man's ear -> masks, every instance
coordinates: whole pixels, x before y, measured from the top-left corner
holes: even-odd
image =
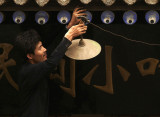
[[[31,60],[33,59],[33,54],[29,53],[28,52],[27,57],[30,61]]]

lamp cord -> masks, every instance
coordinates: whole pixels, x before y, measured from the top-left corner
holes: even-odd
[[[141,41],[133,40],[119,34],[114,33],[108,30],[106,30],[102,28],[97,25],[90,22],[88,23],[100,29],[101,30],[111,34],[115,36],[121,37],[122,38],[128,41],[139,43],[140,43],[151,46],[160,46],[160,44],[154,44],[153,42],[153,44]]]

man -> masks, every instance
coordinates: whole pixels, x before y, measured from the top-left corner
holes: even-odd
[[[40,37],[36,31],[34,30],[30,30],[23,33],[17,36],[16,41],[16,43],[17,47],[22,48],[19,50],[23,51],[27,62],[21,69],[19,73],[19,79],[18,83],[20,88],[19,94],[19,98],[16,100],[19,102],[18,109],[22,117],[48,117],[48,105],[49,101],[48,96],[48,77],[53,69],[56,67],[63,56],[67,49],[70,45],[72,40],[76,37],[86,33],[87,28],[84,24],[80,24],[76,25],[80,21],[77,17],[86,14],[82,13],[86,10],[80,10],[80,8],[76,8],[73,13],[72,18],[70,22],[66,28],[69,28],[68,32],[64,35],[63,39],[57,47],[51,54],[49,58],[47,58],[47,49],[43,47],[41,40],[40,42]]]

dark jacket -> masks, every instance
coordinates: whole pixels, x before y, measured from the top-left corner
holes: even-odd
[[[48,117],[48,105],[49,101],[48,94],[48,77],[49,75],[52,71],[58,64],[61,59],[64,55],[67,49],[70,45],[71,43],[72,42],[65,38],[63,38],[63,39],[58,46],[51,54],[51,55],[46,61],[36,64],[32,64],[28,63],[23,66],[19,73],[19,84],[18,82],[20,89],[19,94],[19,98],[20,104],[18,108],[21,111],[19,111],[22,117]]]

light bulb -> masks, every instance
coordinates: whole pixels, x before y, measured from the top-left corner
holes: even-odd
[[[92,16],[91,12],[87,11],[83,12],[87,15],[85,16],[88,21],[91,22],[92,20]],[[85,22],[85,24],[88,24],[88,22]]]
[[[123,1],[129,5],[134,5],[132,4],[136,3],[137,0],[125,0]]]
[[[87,4],[91,2],[93,0],[80,0],[83,4]]]
[[[61,6],[65,6],[70,3],[70,0],[57,0],[57,1]]]
[[[5,2],[5,0],[0,0],[0,5],[4,4]]]
[[[158,0],[145,0],[146,3],[150,5],[154,5],[158,3]]]
[[[102,0],[102,1],[106,6],[110,6],[115,3],[115,0]]]
[[[59,12],[57,16],[57,20],[62,24],[66,24],[70,21],[71,17],[71,15],[68,11],[64,10],[63,10]]]
[[[14,0],[14,2],[18,5],[23,5],[28,1],[26,0]]]
[[[2,12],[0,12],[0,23],[2,23],[4,19],[4,16]]]
[[[104,11],[101,15],[101,21],[106,24],[109,24],[113,22],[115,17],[114,13],[111,11]]]
[[[130,11],[125,12],[123,16],[123,20],[126,24],[130,25],[134,25],[132,24],[136,23],[137,19],[137,15],[136,12],[130,10]]]
[[[43,25],[47,23],[49,19],[49,16],[47,12],[43,11],[40,11],[36,13],[35,18],[36,22],[41,25]]]
[[[45,6],[49,1],[50,0],[36,0],[36,3],[41,7]]]
[[[21,11],[17,11],[13,13],[13,21],[18,24],[20,24],[24,22],[26,17],[24,12]]]
[[[159,15],[157,11],[150,10],[152,11],[148,11],[145,15],[145,18],[148,23],[151,24],[156,24],[159,20]]]

